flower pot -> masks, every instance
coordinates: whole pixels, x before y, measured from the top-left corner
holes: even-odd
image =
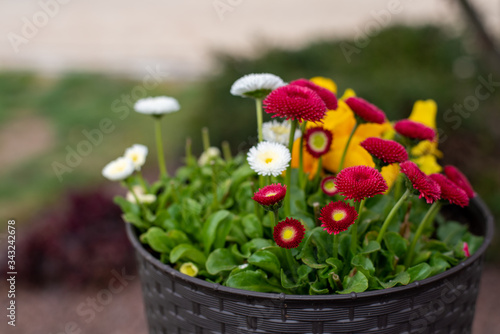
[[[445,214],[450,215],[456,220],[469,224],[471,232],[485,237],[484,242],[478,251],[460,264],[438,275],[406,285],[388,289],[343,295],[322,295],[318,296],[260,293],[230,288],[185,275],[162,263],[145,249],[140,243],[132,225],[127,224],[127,232],[137,254],[147,317],[150,333],[158,334],[171,333],[447,333],[470,333],[473,320],[482,269],[484,254],[493,236],[493,217],[481,199],[477,197],[471,200],[470,206],[464,209],[449,206],[443,208]]]

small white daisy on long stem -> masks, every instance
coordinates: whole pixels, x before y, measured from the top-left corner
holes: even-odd
[[[267,175],[277,176],[286,170],[291,160],[291,155],[289,150],[282,144],[266,142],[262,142],[251,148],[248,154],[247,160],[251,168],[261,176],[269,176]]]
[[[124,180],[129,177],[134,173],[135,169],[133,161],[127,157],[121,157],[114,160],[109,163],[103,168],[102,173],[103,176],[112,181],[119,181]]]

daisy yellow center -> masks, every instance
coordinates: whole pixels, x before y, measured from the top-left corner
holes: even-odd
[[[266,164],[268,164],[272,162],[274,160],[271,158],[266,158],[265,161]]]
[[[269,164],[273,162],[275,158],[275,155],[270,152],[264,152],[259,158],[260,160],[266,164]]]
[[[345,212],[341,211],[336,211],[334,212],[333,212],[332,216],[335,221],[339,221],[345,218],[346,214]]]
[[[315,149],[320,150],[324,149],[327,142],[327,140],[326,136],[322,133],[316,133],[311,136],[310,144],[315,148]]]
[[[113,173],[119,173],[124,171],[125,167],[123,164],[116,164],[112,170]]]
[[[277,193],[275,192],[270,192],[266,194],[265,193],[265,197],[271,197],[277,195]]]
[[[292,240],[295,235],[295,230],[293,228],[289,227],[284,229],[283,228],[282,237],[285,241],[286,241],[290,240],[291,238]]]
[[[331,191],[330,192],[335,190],[336,188],[335,183],[333,181],[330,181],[326,182],[324,186],[327,191]]]
[[[138,160],[138,155],[136,154],[132,154],[130,158],[135,162]]]

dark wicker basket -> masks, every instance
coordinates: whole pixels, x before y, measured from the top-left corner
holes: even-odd
[[[262,293],[230,288],[184,275],[159,261],[142,247],[132,226],[127,226],[128,236],[136,249],[150,334],[183,333],[440,333],[446,334],[471,332],[484,255],[493,235],[493,217],[480,198],[476,197],[467,209],[453,208],[455,219],[469,221],[471,232],[485,236],[485,241],[479,250],[465,261],[445,272],[427,279],[404,286],[349,295],[321,295],[317,296]]]

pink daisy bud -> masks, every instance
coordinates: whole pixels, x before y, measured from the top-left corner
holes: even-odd
[[[435,139],[436,133],[433,129],[420,123],[411,120],[405,119],[399,121],[395,123],[394,128],[396,132],[403,136],[413,139],[420,140],[427,140],[432,141]]]
[[[289,84],[308,88],[316,92],[325,104],[328,110],[336,110],[338,106],[337,98],[334,93],[327,89],[317,85],[314,83],[306,79],[300,79],[293,81]]]
[[[351,97],[344,101],[349,107],[356,115],[362,119],[367,122],[380,124],[384,123],[386,118],[385,113],[378,108],[374,105],[361,98],[357,97]]]
[[[458,205],[465,208],[469,203],[469,199],[465,191],[459,187],[451,181],[445,176],[441,174],[431,174],[429,177],[436,182],[439,186],[441,190],[441,199],[447,200],[452,204]]]
[[[392,140],[387,140],[375,137],[371,137],[364,140],[360,145],[371,154],[371,155],[387,164],[400,163],[408,160],[408,154],[405,148],[400,144]]]
[[[261,205],[268,211],[273,211],[277,210],[282,206],[283,200],[286,194],[286,186],[279,184],[272,184],[264,187],[260,189],[256,192],[252,198],[254,200]]]
[[[346,168],[339,172],[335,182],[340,193],[348,199],[352,199],[355,201],[360,201],[366,198],[374,196],[378,194],[382,194],[389,188],[385,180],[377,169],[367,166],[361,165]]]
[[[306,149],[313,157],[318,158],[323,155],[327,153],[330,149],[331,143],[332,145],[333,136],[331,132],[321,127],[315,127],[313,128],[309,128],[306,132],[304,136],[305,146],[306,144]]]
[[[342,201],[335,202],[330,202],[329,204],[322,208],[320,217],[319,219],[322,223],[322,227],[330,234],[337,234],[341,232],[345,231],[357,220],[358,214],[354,207]]]
[[[298,247],[302,241],[305,235],[305,229],[303,225],[298,220],[291,218],[286,218],[285,220],[280,222],[274,227],[273,236],[276,243],[279,247],[289,249]]]
[[[470,257],[470,253],[468,244],[469,243],[465,242],[463,244],[463,250],[466,257]]]
[[[335,183],[335,177],[333,176],[328,176],[324,178],[321,183],[321,188],[324,193],[329,196],[333,196],[339,192]]]
[[[469,198],[473,198],[475,195],[474,191],[469,181],[464,174],[460,172],[457,168],[451,165],[448,165],[444,167],[444,172],[448,178],[460,188],[464,190]]]
[[[293,120],[318,122],[323,119],[327,110],[326,106],[322,99],[311,89],[294,85],[288,85],[276,89],[269,94],[263,102],[266,112],[270,114],[275,114],[271,117],[279,117]]]
[[[400,164],[401,172],[405,174],[412,184],[414,189],[420,192],[419,198],[424,197],[429,204],[435,201],[440,199],[441,190],[438,184],[419,169],[415,163],[411,161],[407,161]]]

